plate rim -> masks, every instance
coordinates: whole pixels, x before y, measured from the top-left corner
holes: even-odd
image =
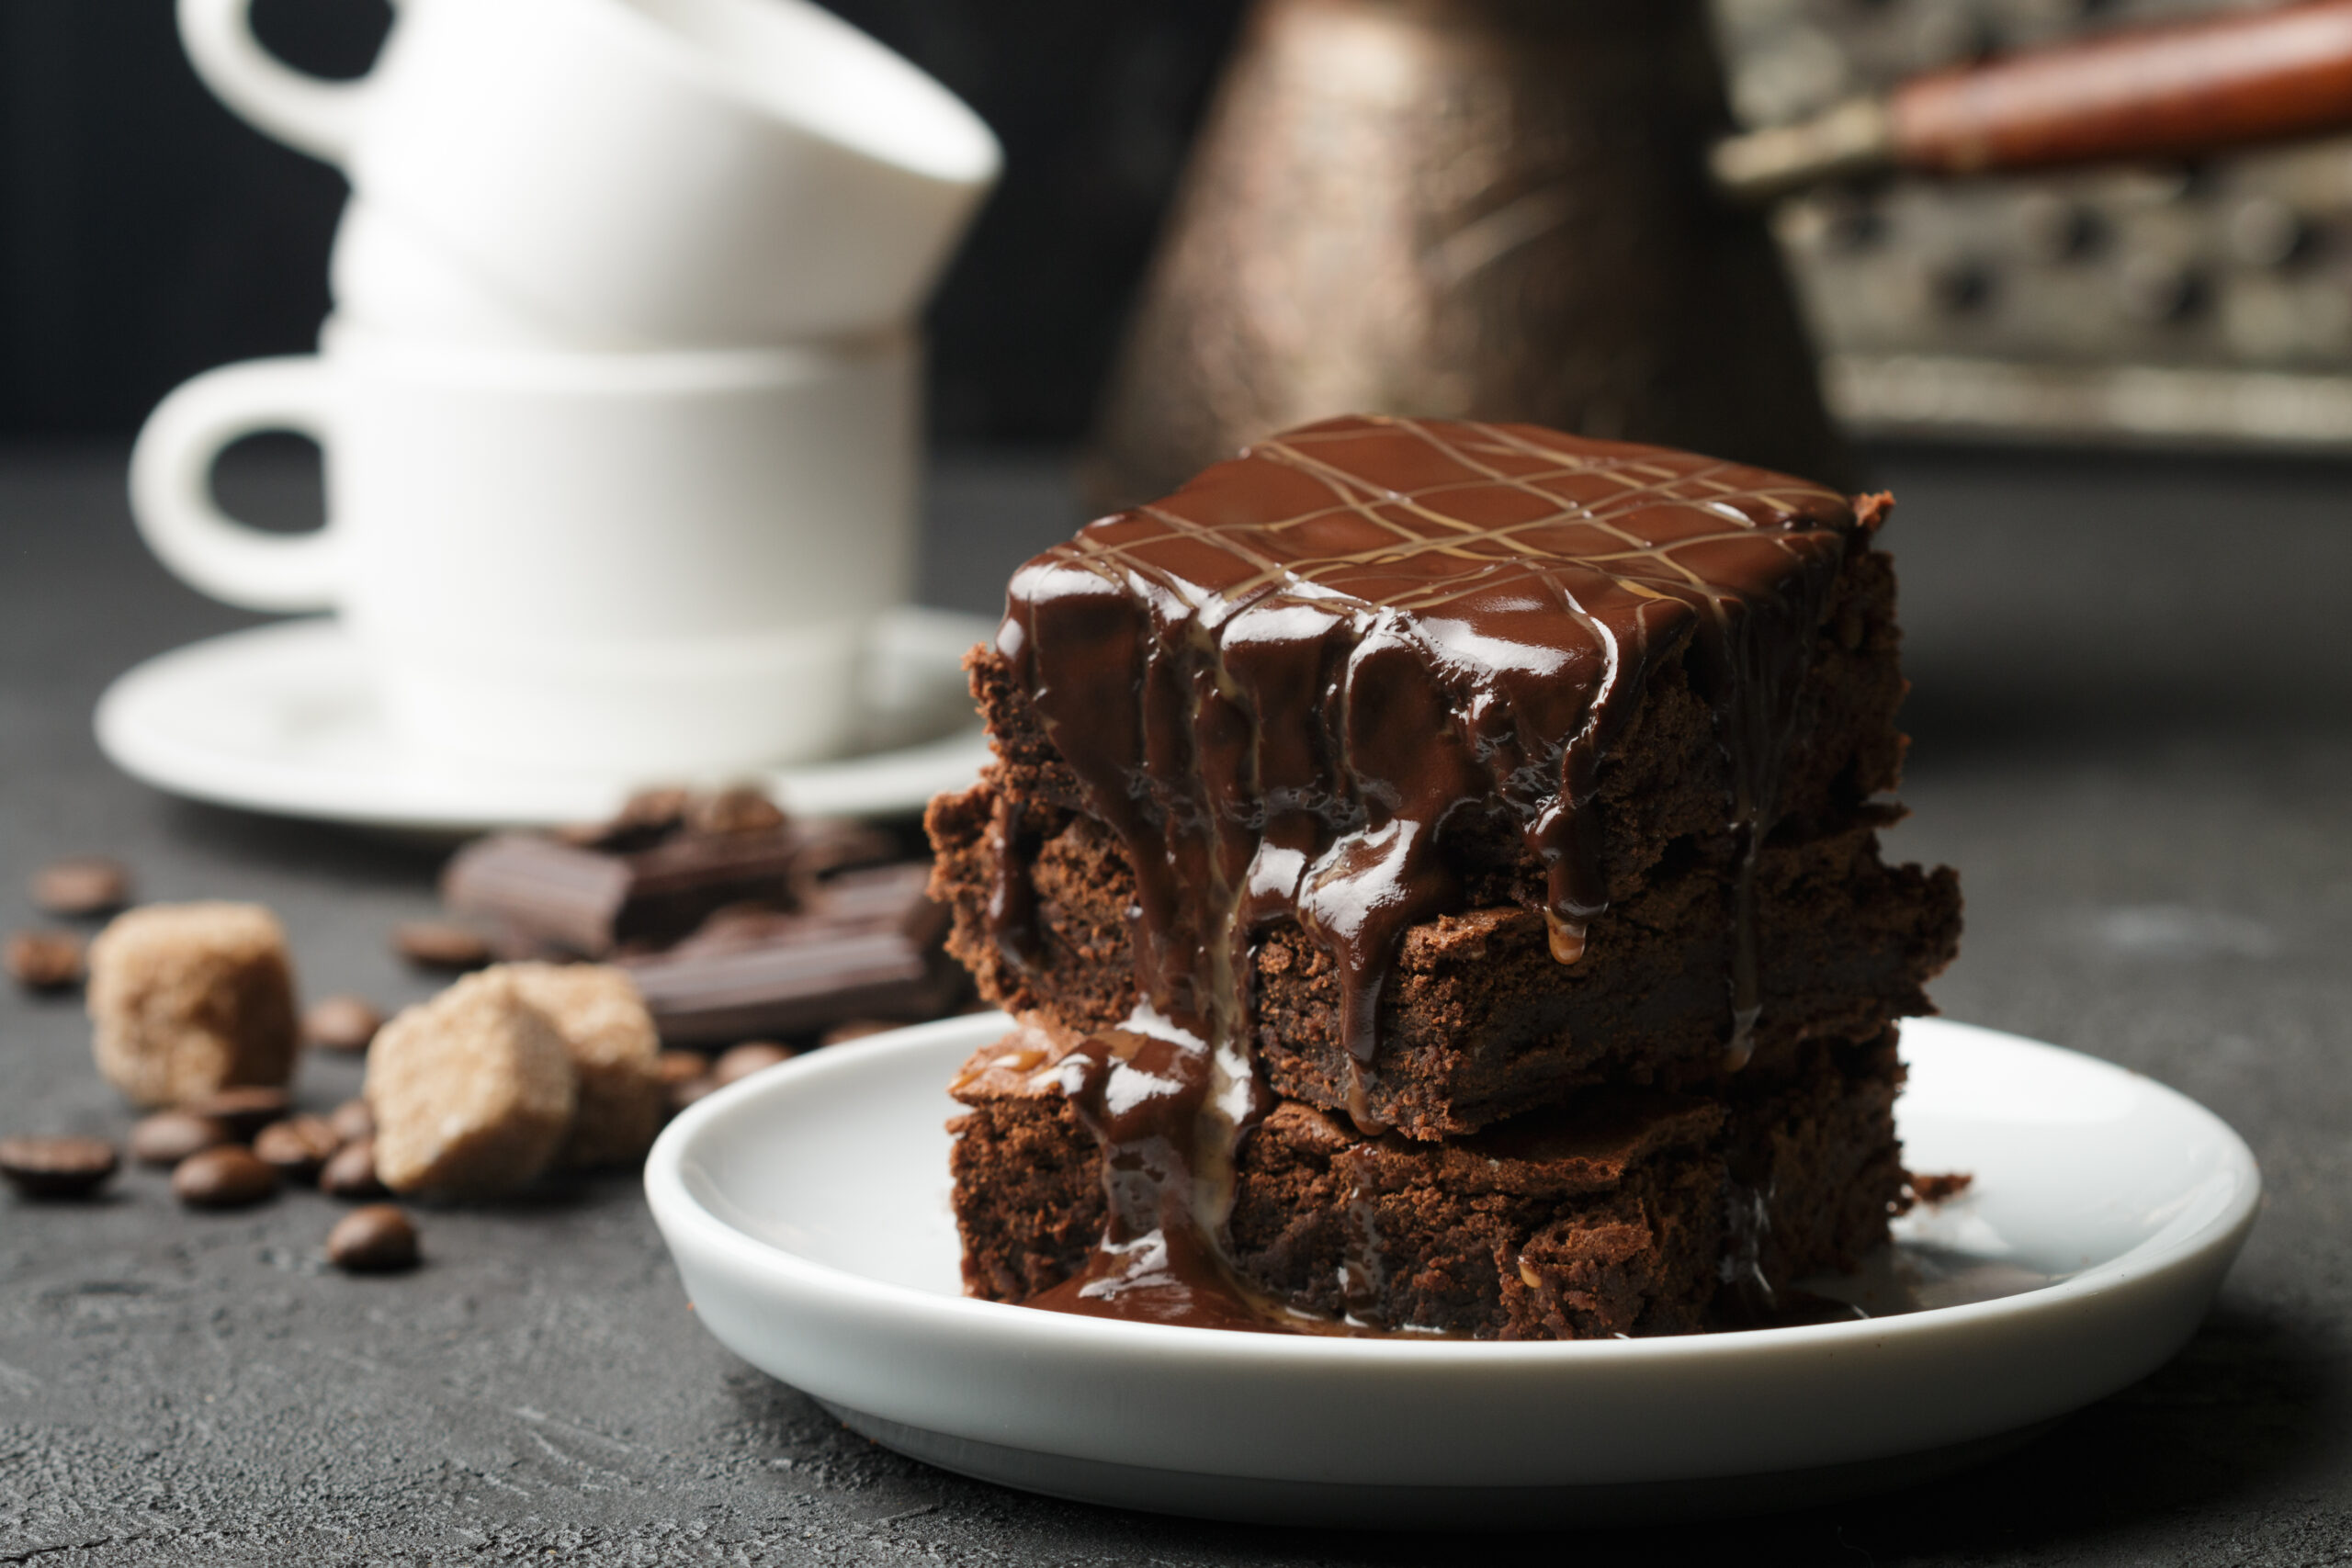
[[[1573,1365],[1585,1360],[1677,1361],[1756,1355],[1766,1346],[1859,1345],[1949,1333],[1956,1325],[1993,1324],[2055,1311],[2200,1263],[2224,1246],[2233,1250],[2258,1213],[2263,1190],[2258,1162],[2242,1136],[2215,1112],[2155,1078],[2085,1053],[1986,1027],[1935,1018],[1905,1020],[1905,1032],[1923,1028],[1931,1041],[1944,1035],[1988,1037],[2127,1077],[2170,1100],[2218,1131],[2239,1187],[2225,1209],[2177,1235],[2169,1226],[2117,1257],[2045,1286],[2003,1297],[1889,1316],[1810,1325],[1625,1339],[1479,1341],[1242,1334],[1168,1325],[1042,1314],[1020,1305],[944,1295],[861,1275],[802,1256],[733,1226],[694,1197],[683,1176],[690,1146],[716,1122],[743,1114],[763,1099],[786,1095],[804,1081],[860,1072],[876,1053],[909,1054],[935,1047],[940,1040],[1011,1025],[1005,1015],[982,1012],[917,1025],[860,1040],[854,1053],[813,1052],[752,1076],[694,1104],[666,1126],[649,1154],[643,1175],[650,1203],[667,1237],[673,1224],[708,1241],[743,1249],[758,1266],[819,1287],[873,1296],[877,1306],[1001,1325],[1016,1334],[1045,1331],[1059,1341],[1158,1348],[1165,1354],[1355,1365]]]

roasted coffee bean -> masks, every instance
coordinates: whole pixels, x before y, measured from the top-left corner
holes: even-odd
[[[131,880],[129,873],[120,863],[100,857],[74,857],[54,863],[38,872],[30,884],[34,905],[50,914],[70,917],[101,916],[121,908],[131,901]]]
[[[639,791],[627,800],[614,819],[614,826],[626,829],[665,831],[675,829],[683,820],[694,798],[691,791],[680,786],[658,786]]]
[[[119,1168],[116,1149],[105,1140],[86,1136],[59,1135],[0,1138],[0,1175],[23,1197],[40,1199],[78,1197],[91,1193]]]
[[[685,810],[685,824],[690,831],[712,834],[728,834],[771,830],[783,826],[786,819],[784,812],[771,802],[763,793],[754,787],[741,786],[694,798]]]
[[[737,1045],[721,1054],[713,1064],[712,1076],[717,1087],[726,1087],[748,1076],[792,1058],[795,1054],[790,1048],[774,1042],[752,1042]]]
[[[223,1089],[179,1106],[180,1110],[222,1121],[239,1141],[250,1139],[269,1123],[285,1119],[290,1111],[290,1096],[284,1088],[267,1086],[243,1086]]]
[[[821,1046],[831,1046],[903,1027],[899,1023],[884,1020],[857,1019],[838,1023],[824,1031],[817,1043]]]
[[[329,1123],[343,1140],[348,1143],[373,1136],[375,1126],[372,1111],[365,1099],[356,1098],[341,1103],[328,1117]]]
[[[361,997],[337,994],[322,999],[303,1012],[301,1032],[307,1043],[319,1048],[353,1053],[365,1051],[383,1021],[379,1011]]]
[[[392,1204],[371,1204],[345,1215],[330,1232],[326,1246],[328,1258],[335,1266],[349,1272],[386,1272],[415,1267],[420,1258],[417,1231],[403,1210]]]
[[[176,1108],[148,1116],[135,1125],[130,1136],[130,1154],[144,1165],[172,1168],[198,1152],[235,1141],[231,1128],[221,1120]]]
[[[364,1136],[349,1142],[325,1163],[317,1179],[320,1190],[331,1196],[356,1199],[383,1196],[386,1190],[375,1172],[373,1137]]]
[[[491,943],[481,934],[463,926],[443,921],[409,921],[396,927],[392,942],[397,953],[420,967],[462,972],[488,965],[493,958]]]
[[[173,1192],[186,1205],[196,1208],[222,1209],[249,1206],[271,1197],[277,1190],[278,1172],[243,1146],[225,1145],[197,1153],[180,1163],[172,1175]]]
[[[11,933],[5,948],[5,965],[10,976],[26,988],[40,991],[62,990],[82,983],[85,971],[85,943],[79,937],[68,932],[26,930]]]
[[[716,1090],[719,1086],[713,1076],[706,1075],[668,1085],[667,1095],[669,1109],[673,1114],[681,1111]]]
[[[657,1070],[662,1082],[666,1086],[673,1086],[707,1076],[710,1070],[710,1060],[701,1053],[670,1050],[660,1053]]]
[[[254,1139],[253,1153],[289,1181],[306,1182],[314,1178],[325,1163],[340,1149],[344,1141],[326,1120],[313,1115],[300,1115],[266,1126]]]

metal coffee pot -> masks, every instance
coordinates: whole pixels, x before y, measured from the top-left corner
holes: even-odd
[[[1809,344],[1762,210],[1771,197],[1818,181],[1895,169],[1945,176],[2209,152],[2352,127],[2352,0],[2333,0],[2106,36],[1919,78],[1804,124],[1734,137],[1702,0],[1259,0],[1201,136],[1100,414],[1088,487],[1104,506],[1146,500],[1267,432],[1347,411],[1511,420],[1695,448],[1838,482],[1852,481],[1852,461],[1821,403]]]

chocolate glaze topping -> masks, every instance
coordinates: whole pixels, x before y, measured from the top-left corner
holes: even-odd
[[[1506,812],[1545,874],[1554,955],[1573,963],[1607,900],[1595,784],[1653,670],[1682,652],[1731,765],[1730,817],[1742,850],[1729,1057],[1745,1060],[1758,1008],[1750,892],[1755,852],[1769,832],[1810,636],[1851,537],[1878,521],[1834,491],[1696,455],[1515,426],[1346,417],[1278,435],[1204,473],[1167,500],[1096,522],[1017,571],[997,645],[1135,872],[1138,1015],[1129,1045],[1103,1043],[1104,1081],[1126,1072],[1190,1087],[1131,1100],[1132,1115],[1082,1108],[1111,1156],[1112,1233],[1089,1272],[1097,1305],[1195,1255],[1215,1264],[1238,1141],[1268,1104],[1249,1052],[1250,944],[1268,922],[1292,918],[1331,955],[1340,978],[1340,1030],[1358,1070],[1353,1113],[1369,1134],[1361,1069],[1374,1059],[1382,983],[1406,929],[1459,906],[1461,892],[1440,843],[1464,815]],[[999,822],[998,942],[1016,962],[1033,940],[1011,865],[1018,822]]]

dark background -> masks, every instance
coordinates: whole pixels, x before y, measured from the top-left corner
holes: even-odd
[[[171,0],[0,0],[0,436],[129,433],[172,386],[207,367],[259,355],[307,352],[327,307],[325,261],[345,188],[339,175],[251,130],[199,83],[178,46]],[[1079,436],[1240,6],[1239,0],[836,0],[829,6],[929,70],[978,110],[1004,142],[1009,174],[978,221],[933,310],[934,433],[948,442],[1066,443]],[[390,18],[385,0],[256,0],[255,28],[289,62],[327,75],[364,72]]]

